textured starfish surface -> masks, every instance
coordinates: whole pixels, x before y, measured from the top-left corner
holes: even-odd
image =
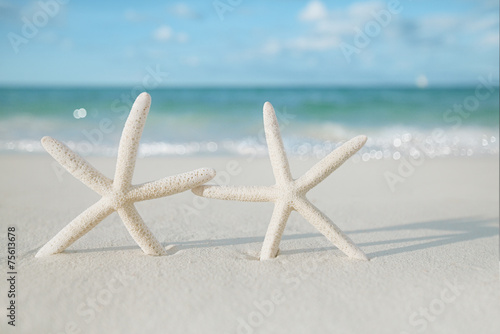
[[[164,255],[166,251],[149,230],[134,206],[134,202],[163,197],[182,192],[202,184],[212,179],[215,175],[215,170],[208,168],[203,168],[151,182],[137,185],[131,185],[140,140],[149,110],[151,99],[148,93],[142,93],[137,98],[133,105],[123,130],[119,146],[114,180],[109,179],[93,167],[85,160],[62,143],[50,137],[42,138],[42,144],[46,151],[72,175],[97,193],[102,196],[100,200],[79,215],[38,251],[36,258],[61,252],[93,228],[114,211],[118,213],[131,236],[147,255]]]
[[[287,157],[284,148],[275,112],[271,104],[266,102],[263,109],[265,134],[276,184],[272,186],[253,186],[249,187],[237,186],[224,186],[204,185],[191,189],[195,194],[203,197],[228,200],[259,202],[274,202],[275,206],[260,254],[260,259],[264,260],[276,257],[279,250],[279,244],[291,211],[296,210],[320,232],[349,257],[365,260],[369,260],[361,249],[356,246],[336,225],[306,198],[306,193],[322,181],[354,154],[364,145],[367,140],[366,136],[358,136],[345,143],[319,162],[301,177],[297,179],[292,178]]]

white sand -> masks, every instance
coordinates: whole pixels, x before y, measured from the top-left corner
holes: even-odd
[[[295,212],[290,217],[277,259],[263,262],[256,261],[273,207],[272,203],[243,203],[200,199],[189,192],[136,205],[151,230],[164,245],[176,245],[165,257],[146,256],[136,245],[116,214],[109,217],[63,253],[39,259],[34,257],[37,250],[78,214],[99,199],[97,195],[66,173],[60,183],[48,156],[0,156],[1,217],[0,246],[2,276],[6,276],[6,228],[14,224],[17,229],[18,261],[16,329],[7,326],[6,280],[2,279],[0,333],[406,333],[497,333],[499,329],[500,300],[498,255],[498,158],[428,160],[392,193],[384,180],[383,171],[396,171],[399,162],[379,161],[364,163],[348,162],[309,193],[309,199],[324,212],[373,259],[368,262],[348,259]],[[138,161],[133,182],[140,183],[204,166],[215,168],[221,176],[238,168],[226,165],[230,158],[146,158]],[[258,159],[251,162],[239,157],[240,174],[229,177],[231,184],[271,184],[273,178],[268,159]],[[115,159],[91,158],[90,162],[111,178],[115,165]],[[293,176],[301,175],[318,160],[290,160]]]

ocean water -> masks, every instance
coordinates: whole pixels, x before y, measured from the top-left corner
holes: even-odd
[[[140,155],[201,155],[216,154],[267,155],[261,110],[264,102],[270,101],[275,108],[288,154],[307,157],[312,155],[321,158],[343,142],[359,134],[366,134],[369,138],[367,144],[354,159],[360,160],[383,159],[400,159],[406,156],[417,158],[422,155],[443,157],[493,155],[499,154],[499,94],[498,87],[490,91],[483,89],[478,96],[474,87],[422,89],[404,88],[166,88],[149,91],[152,97],[152,104],[141,142]],[[116,156],[118,143],[125,120],[134,99],[141,91],[128,88],[15,88],[0,88],[0,153],[36,154],[44,151],[39,140],[46,134],[62,141],[83,155]]]

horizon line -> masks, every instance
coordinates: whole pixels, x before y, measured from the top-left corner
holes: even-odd
[[[385,84],[287,84],[265,85],[243,84],[236,85],[232,84],[208,85],[199,84],[193,85],[188,84],[184,85],[162,85],[157,87],[151,88],[142,87],[143,89],[152,91],[156,90],[175,89],[316,89],[314,88],[325,89],[331,88],[338,89],[352,88],[367,89],[374,89],[378,88],[393,89],[414,89],[418,90],[456,88],[466,88],[475,87],[478,83],[469,83],[441,84],[429,85],[425,87],[419,87],[413,84],[383,83]],[[0,89],[129,89],[142,85],[134,84],[127,85],[119,84],[64,84],[0,84]],[[492,87],[499,89],[500,86],[497,84]]]

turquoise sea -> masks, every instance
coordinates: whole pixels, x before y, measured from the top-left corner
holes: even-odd
[[[266,146],[263,134],[262,107],[265,101],[271,101],[277,112],[286,148],[289,154],[304,156],[314,155],[321,158],[342,142],[358,134],[367,134],[370,140],[356,158],[361,160],[380,159],[398,159],[405,156],[417,156],[424,154],[435,156],[472,156],[498,154],[499,106],[499,87],[476,91],[476,87],[444,88],[310,88],[165,88],[148,91],[152,97],[152,105],[141,143],[140,155],[251,154],[266,155]],[[0,153],[43,153],[39,140],[46,134],[63,141],[83,155],[116,155],[118,141],[128,112],[134,99],[141,91],[128,88],[0,88]]]

